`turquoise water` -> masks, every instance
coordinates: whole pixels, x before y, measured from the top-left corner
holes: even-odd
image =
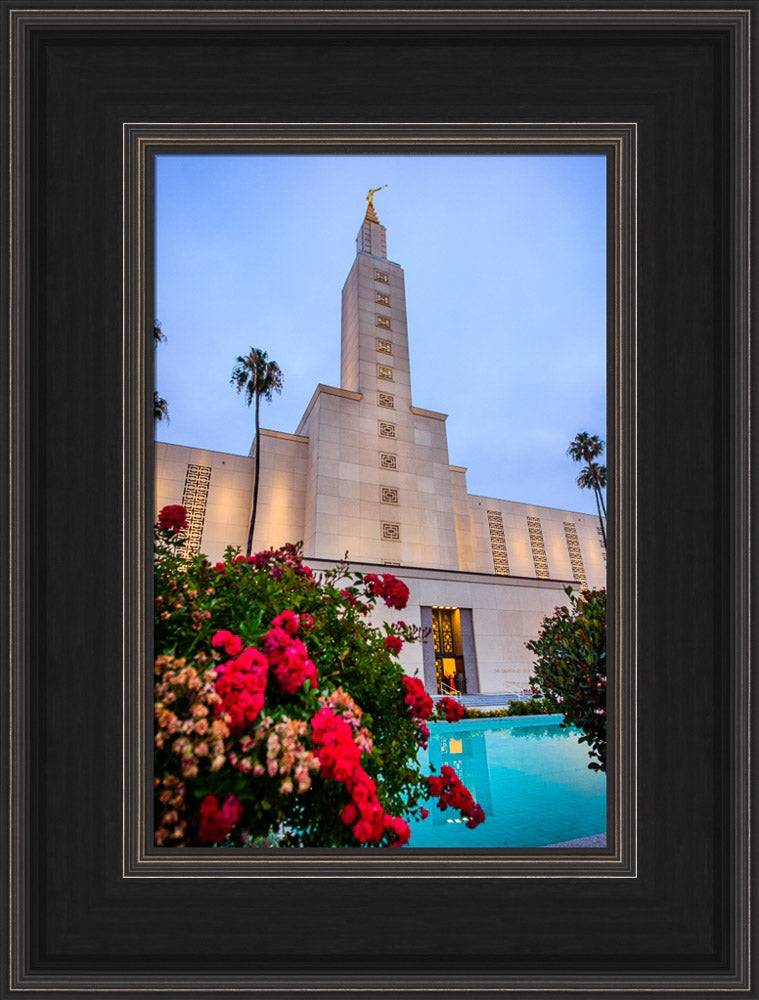
[[[443,764],[453,768],[485,812],[486,820],[471,831],[457,812],[438,810],[435,798],[427,804],[431,815],[424,821],[412,821],[409,847],[446,848],[538,847],[606,832],[606,775],[589,769],[588,745],[578,743],[579,730],[560,726],[561,715],[551,716],[464,720],[454,724],[440,723],[432,724],[428,751],[420,752],[421,765],[428,774],[430,761],[439,772]]]

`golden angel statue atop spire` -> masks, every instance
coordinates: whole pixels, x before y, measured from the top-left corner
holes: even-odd
[[[368,204],[368,209],[374,212],[374,206],[373,201],[374,195],[379,191],[388,186],[389,185],[385,184],[375,189],[370,189],[366,197]]]

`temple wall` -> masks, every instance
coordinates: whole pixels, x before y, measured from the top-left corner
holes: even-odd
[[[513,579],[458,572],[437,572],[407,567],[395,572],[409,587],[409,603],[403,611],[388,609],[380,599],[370,620],[374,625],[401,620],[422,625],[422,607],[452,607],[471,610],[478,680],[480,693],[501,693],[520,694],[527,687],[533,660],[524,643],[536,637],[544,617],[552,614],[556,606],[567,602],[562,582]],[[404,645],[399,660],[407,673],[424,678],[422,644]],[[382,573],[383,567],[371,564],[350,564],[351,571]],[[309,560],[312,569],[325,568],[326,564],[316,560]]]
[[[545,559],[546,578],[580,582],[591,588],[606,587],[606,568],[605,551],[599,530],[598,518],[592,515],[468,494],[476,572],[496,572],[493,543],[501,525],[509,575],[535,577],[539,574],[535,558],[539,559],[541,538]],[[584,581],[579,578],[580,570],[584,575]],[[575,553],[574,564],[570,551]],[[532,520],[532,534],[528,518]]]

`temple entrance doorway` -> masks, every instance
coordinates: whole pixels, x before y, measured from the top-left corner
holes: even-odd
[[[432,625],[435,655],[435,670],[438,694],[466,693],[466,681],[461,636],[460,609],[451,607],[432,607]]]

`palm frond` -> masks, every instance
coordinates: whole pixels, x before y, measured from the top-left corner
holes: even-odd
[[[606,487],[606,467],[592,462],[585,466],[581,471],[577,478],[577,483],[580,488],[586,488],[590,489]]]
[[[589,463],[603,452],[604,446],[604,442],[596,435],[591,435],[586,432],[580,432],[576,436],[567,449],[567,454],[575,461],[584,461]]]
[[[168,404],[166,400],[158,395],[158,391],[154,391],[154,420],[160,422],[165,419],[169,423],[168,408]]]

